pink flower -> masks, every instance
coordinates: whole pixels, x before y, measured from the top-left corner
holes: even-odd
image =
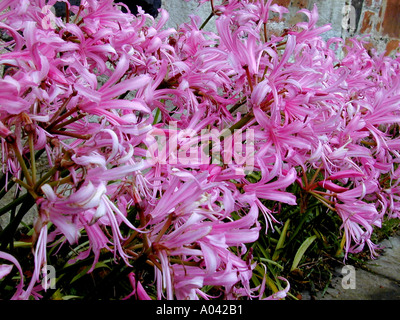
[[[126,298],[150,299],[146,283],[135,270],[135,258],[144,256],[154,268],[155,298],[160,299],[264,299],[266,278],[257,287],[251,287],[255,265],[251,244],[258,240],[261,229],[259,211],[265,218],[267,235],[286,205],[297,205],[295,182],[339,214],[346,240],[345,252],[360,252],[367,245],[374,256],[377,248],[371,241],[372,233],[386,215],[396,218],[399,214],[398,128],[399,116],[400,60],[368,53],[362,40],[351,39],[351,46],[340,39],[323,40],[320,35],[331,27],[317,25],[318,14],[316,5],[311,11],[300,10],[309,18],[277,36],[268,35],[268,26],[271,11],[280,17],[289,10],[268,0],[212,2],[217,33],[202,30],[200,17],[192,15],[189,22],[166,30],[168,13],[162,9],[158,21],[140,10],[137,16],[121,12],[112,0],[83,1],[79,7],[66,4],[72,14],[66,19],[56,18],[48,9],[56,1],[3,0],[0,4],[0,27],[10,38],[1,45],[0,64],[8,66],[0,82],[0,131],[3,171],[7,178],[14,175],[21,187],[27,187],[36,202],[38,218],[35,224],[33,273],[25,293],[22,278],[13,298],[41,298],[40,274],[47,261],[47,246],[67,244],[77,252],[68,263],[94,257],[89,272],[93,271],[105,250],[113,254],[115,263],[122,262],[132,269],[126,280],[133,290]],[[45,149],[50,172],[38,175],[31,155]],[[255,139],[234,141],[223,134],[253,132]],[[287,286],[266,299],[284,299],[291,287],[286,279]],[[0,258],[10,261],[22,272],[17,260],[7,254],[0,254]],[[0,278],[9,273],[12,265],[0,265]],[[213,286],[212,296],[202,291],[205,286]],[[243,161],[251,158],[253,166],[244,166]],[[210,140],[215,148],[206,153]],[[343,58],[337,54],[344,47]],[[53,230],[47,234],[49,221]]]
[[[311,39],[318,35],[330,30],[332,26],[326,25],[320,27],[316,27],[318,19],[318,9],[316,4],[314,4],[312,11],[305,9],[300,10],[299,13],[304,13],[308,17],[309,21],[307,22],[301,22],[296,24],[296,27],[304,29],[299,32],[289,31],[289,34],[295,34],[298,42],[308,41],[306,39]]]
[[[14,264],[17,268],[20,274],[20,280],[16,291],[12,297],[11,300],[15,300],[20,299],[20,297],[24,294],[23,290],[23,286],[24,280],[22,269],[19,263],[15,258],[15,257],[5,252],[0,252],[0,258],[6,260],[7,260]],[[13,267],[12,265],[1,264],[0,267],[0,279],[4,278],[6,275],[10,273]]]
[[[3,138],[7,138],[11,133],[12,135],[12,131],[10,131],[0,120],[0,136]]]
[[[148,294],[147,294],[140,281],[136,280],[135,274],[134,273],[130,273],[128,276],[131,283],[133,289],[132,293],[127,296],[122,300],[125,300],[130,298],[133,296],[135,296],[137,300],[152,300]]]
[[[355,202],[346,204],[336,204],[335,207],[339,216],[340,216],[343,222],[342,227],[344,229],[346,241],[345,248],[345,259],[349,252],[354,253],[358,253],[362,251],[366,243],[371,250],[371,257],[374,257],[376,246],[372,243],[370,238],[373,232],[373,226],[381,227],[381,219],[374,205],[359,201]],[[355,244],[352,246],[353,240]]]
[[[274,182],[249,184],[244,187],[245,192],[249,194],[254,193],[258,199],[260,198],[277,201],[285,203],[292,205],[296,205],[296,196],[288,192],[282,191],[279,189],[284,189],[290,185],[296,180],[297,176],[296,170],[292,167],[283,178],[281,178]]]
[[[241,31],[242,31],[240,27],[232,33],[231,30],[232,19],[228,16],[223,15],[216,20],[216,25],[220,38],[220,49],[225,49],[228,53],[228,60],[232,65],[232,66],[238,74],[244,73],[244,68],[248,68],[251,75],[256,74],[258,69],[256,58],[256,43],[257,38],[255,33],[249,33],[247,40],[242,40],[240,36]]]
[[[275,293],[274,293],[270,296],[262,300],[281,300],[288,296],[287,295],[290,289],[290,284],[288,280],[282,277],[278,277],[278,279],[283,280],[286,282],[286,287],[283,289]]]
[[[12,114],[18,114],[24,111],[27,111],[28,107],[28,102],[20,97],[20,94],[28,88],[21,87],[21,83],[9,76],[5,76],[5,78],[0,80],[0,103],[1,107],[0,110],[1,114],[7,113]]]
[[[338,185],[329,181],[323,180],[325,181],[319,181],[318,184],[319,186],[331,191],[338,193],[344,192],[348,190],[349,190],[349,188]]]
[[[38,218],[35,226],[35,230],[38,234],[37,235],[37,240],[35,245],[34,256],[34,270],[28,287],[25,292],[21,295],[21,299],[28,300],[31,294],[35,294],[33,291],[35,284],[40,280],[40,276],[42,273],[42,268],[46,266],[47,262],[47,232],[48,234],[47,226],[47,222],[46,217],[42,216]]]
[[[364,173],[359,171],[353,170],[343,170],[332,174],[327,178],[330,180],[334,180],[346,178],[364,177]]]
[[[351,189],[338,194],[338,199],[343,202],[349,202],[358,200],[362,200],[367,194],[372,194],[378,190],[378,186],[375,182],[371,181],[366,181],[361,183],[357,186]]]

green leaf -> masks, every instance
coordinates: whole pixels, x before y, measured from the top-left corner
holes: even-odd
[[[161,111],[157,106],[153,122],[153,125],[157,124],[159,120],[158,117],[159,119]]]
[[[340,257],[342,255],[344,246],[346,242],[346,239],[345,234],[343,234],[340,245],[335,255],[335,257]]]
[[[300,262],[303,256],[308,248],[317,237],[315,236],[317,235],[313,235],[306,239],[301,245],[296,253],[296,254],[293,261],[292,266],[290,271],[297,269],[298,265]]]
[[[277,266],[281,271],[282,269],[283,271],[284,267],[275,261],[265,258],[261,257],[258,259],[263,262]]]
[[[16,248],[27,248],[32,247],[32,242],[15,241],[13,243],[13,247]]]
[[[62,299],[63,300],[79,299],[83,299],[83,297],[74,295],[65,295],[67,296],[63,296]]]
[[[73,278],[70,283],[71,284],[76,281],[82,277],[87,274],[87,273],[91,267],[91,265],[90,265],[86,267],[83,270]],[[103,262],[97,262],[94,268],[95,269],[102,267],[107,268],[110,270],[112,269],[105,263]]]
[[[286,234],[289,226],[290,220],[289,218],[285,223],[284,227],[282,231],[276,247],[274,253],[272,257],[272,260],[275,261],[278,259],[280,251],[283,247],[286,238]]]

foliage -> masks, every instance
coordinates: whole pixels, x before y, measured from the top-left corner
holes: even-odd
[[[164,28],[169,13],[160,9],[158,20],[140,10],[137,15],[121,11],[112,0],[85,0],[78,7],[64,1],[67,8],[65,17],[56,17],[50,9],[56,1],[32,0],[28,6],[26,1],[3,0],[0,5],[0,27],[6,35],[0,60],[3,70],[0,86],[0,130],[3,171],[1,197],[16,189],[15,198],[0,210],[0,214],[9,214],[10,220],[0,234],[0,291],[5,299],[281,299],[290,295],[290,285],[316,279],[315,270],[323,272],[327,257],[344,260],[368,248],[372,257],[377,255],[377,246],[372,240],[375,230],[385,221],[399,217],[399,129],[400,59],[366,52],[363,39],[351,39],[351,46],[336,38],[325,41],[320,37],[330,26],[317,27],[318,9],[300,11],[308,18],[279,35],[269,34],[269,19],[280,19],[288,10],[267,0],[210,2],[212,13],[204,23],[196,16],[174,29]],[[55,288],[49,287],[42,275],[49,265],[56,270]],[[33,225],[23,221],[31,207],[37,211]],[[216,33],[202,30],[215,17]]]

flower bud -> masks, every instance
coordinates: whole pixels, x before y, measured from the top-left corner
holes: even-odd
[[[29,133],[34,133],[36,130],[36,125],[32,123],[27,123],[24,128],[26,132],[26,133],[31,134]]]
[[[0,121],[0,137],[5,138],[5,139],[11,134],[13,133]]]
[[[11,133],[5,137],[6,142],[10,144],[14,144],[16,141],[16,137],[14,133]]]

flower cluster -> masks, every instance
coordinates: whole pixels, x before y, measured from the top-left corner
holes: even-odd
[[[0,83],[0,130],[3,172],[27,192],[38,210],[32,239],[34,266],[28,285],[23,285],[21,265],[10,253],[0,252],[0,258],[11,261],[20,269],[21,279],[13,299],[39,298],[44,288],[40,283],[41,270],[47,263],[47,247],[70,245],[75,250],[67,265],[92,257],[91,273],[104,253],[112,253],[114,263],[126,265],[130,270],[125,280],[133,286],[132,296],[141,299],[257,299],[284,298],[290,286],[267,298],[264,293],[266,279],[253,288],[251,280],[256,263],[248,246],[279,221],[280,205],[299,205],[299,196],[290,192],[289,187],[296,183],[305,195],[316,199],[342,219],[346,253],[360,252],[366,244],[374,255],[376,249],[370,238],[375,225],[379,227],[384,216],[399,218],[399,183],[400,59],[367,53],[361,40],[353,39],[351,45],[345,45],[342,39],[323,40],[321,36],[330,26],[317,27],[317,9],[300,11],[308,18],[280,35],[269,34],[268,21],[274,16],[281,17],[288,10],[267,0],[211,2],[217,33],[203,31],[199,17],[195,16],[175,29],[164,27],[169,14],[161,8],[158,20],[140,10],[137,16],[124,12],[111,0],[85,0],[77,7],[64,0],[68,13],[64,18],[56,17],[51,9],[55,0],[3,0],[0,5],[0,29],[8,36],[1,44],[0,64],[4,67]],[[155,289],[153,293],[144,281],[144,264],[153,270]],[[38,172],[38,154],[44,154],[48,165],[46,171]],[[0,278],[11,272],[10,265],[1,265]],[[265,219],[266,229],[262,231],[260,219]],[[199,152],[211,156],[198,158]],[[206,293],[205,287],[215,288]]]

